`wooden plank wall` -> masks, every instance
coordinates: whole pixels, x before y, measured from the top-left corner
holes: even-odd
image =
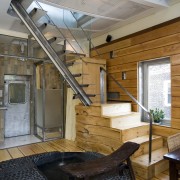
[[[107,43],[96,48],[100,54],[102,59],[102,57],[107,59],[107,68],[110,73],[131,93],[137,98],[138,90],[138,63],[141,61],[165,57],[170,57],[171,61],[172,77],[172,123],[172,128],[180,129],[180,18],[176,19],[149,29],[135,34],[128,37],[117,40],[115,42]],[[130,100],[128,96],[118,88],[116,84],[109,79],[108,80],[108,92],[121,92],[120,100]],[[121,74],[125,70],[127,79],[126,80],[122,80]],[[91,50],[91,56],[98,58],[95,50]],[[110,51],[114,51],[114,58],[110,60]],[[133,103],[133,110],[135,111],[137,110],[137,106]]]

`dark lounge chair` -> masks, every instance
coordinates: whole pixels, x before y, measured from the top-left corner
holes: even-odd
[[[124,168],[128,168],[129,170],[130,176],[132,180],[135,180],[135,178],[131,164],[130,156],[137,150],[138,150],[140,145],[136,143],[130,142],[126,142],[119,148],[111,154],[97,159],[80,163],[70,164],[66,164],[68,165],[61,166],[61,170],[67,174],[68,176],[69,174],[70,179],[96,179],[98,180],[103,179],[107,179],[108,173],[115,171],[121,176],[121,172]],[[126,164],[123,162],[127,162]]]

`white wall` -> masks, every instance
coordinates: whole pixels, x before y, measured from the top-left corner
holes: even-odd
[[[134,33],[148,28],[164,22],[171,20],[175,18],[180,17],[180,3],[178,3],[166,9],[164,9],[159,12],[142,19],[135,22],[127,25],[118,29],[111,31],[105,34],[92,39],[93,44],[96,46],[106,43],[106,37],[108,34],[112,35],[112,40],[113,40],[129,35]]]

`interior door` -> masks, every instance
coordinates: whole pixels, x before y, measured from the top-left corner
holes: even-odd
[[[11,137],[23,135],[30,134],[30,82],[26,76],[18,76],[6,75],[5,78],[5,94],[4,99],[7,110],[5,113],[5,137]]]

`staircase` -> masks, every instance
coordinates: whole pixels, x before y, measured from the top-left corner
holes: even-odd
[[[73,75],[69,70],[65,61],[63,57],[67,55],[68,54],[72,55],[73,54],[80,57],[81,60],[81,53],[75,52],[75,48],[72,46],[73,51],[62,50],[62,48],[58,51],[54,48],[53,47],[52,43],[58,39],[60,37],[67,40],[64,34],[57,26],[53,21],[53,17],[49,16],[50,12],[49,12],[44,9],[42,9],[41,5],[36,1],[29,0],[24,0],[20,2],[16,0],[12,0],[11,3],[11,13],[15,11],[14,15],[19,17],[24,24],[39,44],[43,50],[44,50],[48,57],[53,63],[59,71],[70,87],[71,87],[75,94],[75,98],[79,98],[84,105],[89,105],[93,102],[90,99],[91,95],[86,94],[83,88],[85,86],[79,84],[75,78],[78,75]],[[83,52],[83,49],[79,46],[79,47]],[[32,6],[33,2],[35,4],[37,4]],[[50,37],[48,37],[49,35],[50,33]],[[77,42],[78,45],[80,44]],[[66,28],[68,28],[67,25]]]
[[[152,160],[149,165],[149,158],[148,154],[149,148],[149,123],[141,122],[139,113],[131,111],[131,103],[111,103],[107,104],[92,104],[89,108],[81,105],[76,105],[76,139],[77,145],[83,148],[88,151],[94,151],[106,154],[112,153],[115,150],[121,145],[127,141],[135,142],[140,144],[139,150],[133,155],[132,160],[132,164],[137,178],[146,179],[152,179],[156,175],[168,168],[168,162],[163,159],[163,155],[167,153],[167,148],[163,146],[163,138],[160,136],[154,134],[152,137]]]

